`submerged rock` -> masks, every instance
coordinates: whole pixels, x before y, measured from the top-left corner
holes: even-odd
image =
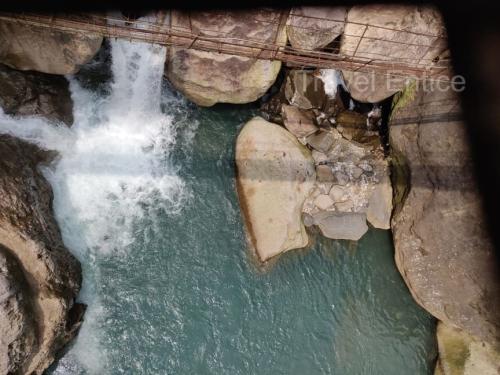
[[[414,298],[421,306],[447,325],[457,327],[483,341],[497,346],[500,342],[500,286],[494,249],[487,232],[481,199],[474,180],[474,171],[463,122],[450,120],[450,111],[460,107],[454,92],[441,90],[425,91],[418,86],[411,95],[403,95],[406,106],[397,103],[390,124],[390,141],[393,152],[393,178],[397,199],[392,224],[396,263]]]
[[[81,314],[75,314],[75,308],[81,312],[79,305],[73,303],[81,284],[81,270],[79,262],[73,257],[63,245],[60,233],[52,214],[52,193],[49,185],[37,169],[39,163],[47,161],[48,154],[35,146],[8,136],[0,135],[0,243],[4,267],[0,266],[0,285],[8,294],[1,294],[3,298],[9,298],[14,304],[7,308],[14,314],[0,314],[0,329],[3,333],[0,339],[0,355],[8,360],[3,365],[23,374],[41,374],[53,362],[57,352],[75,335],[81,319]],[[4,301],[0,301],[0,308],[5,309]],[[8,261],[15,257],[15,261]]]
[[[73,123],[73,104],[69,88],[69,83],[64,77],[35,72],[23,72],[12,69],[4,65],[0,64],[0,106],[6,114],[17,116],[41,116],[50,121],[60,122],[70,125]]]
[[[203,106],[211,106],[217,103],[232,103],[239,104],[253,102],[265,94],[275,81],[281,67],[281,61],[270,61],[219,53],[200,51],[186,48],[170,47],[167,56],[166,71],[167,77],[174,86],[196,104]],[[200,35],[209,36],[228,34],[235,38],[248,39],[255,39],[261,42],[282,45],[286,45],[286,33],[284,25],[278,28],[280,13],[269,9],[258,9],[250,11],[190,12],[172,11],[171,20],[173,27],[182,28],[187,28]]]
[[[98,51],[104,38],[100,35],[89,33],[76,33],[65,31],[50,30],[46,28],[5,21],[0,21],[0,62],[19,70],[33,70],[44,73],[65,75],[76,73],[80,66],[90,61]]]
[[[236,161],[238,173],[237,177],[239,198],[250,240],[259,258],[264,261],[285,251],[306,247],[308,243],[308,237],[301,219],[303,203],[313,187],[315,178],[314,163],[309,151],[297,141],[294,136],[281,126],[270,123],[258,116],[247,123],[240,132],[236,144]]]
[[[437,338],[439,353],[439,358],[436,367],[435,375],[498,375],[500,372],[500,351],[489,344],[476,339],[462,330],[452,327],[439,321],[437,328]]]
[[[322,48],[327,46],[343,33],[344,29],[347,9],[344,7],[325,7],[301,6],[292,8],[287,23],[287,34],[292,47],[299,49],[312,50]]]

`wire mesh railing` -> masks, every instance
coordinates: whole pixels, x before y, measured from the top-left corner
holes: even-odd
[[[445,53],[447,46],[444,29],[437,34],[432,34],[349,21],[294,14],[293,17],[330,22],[341,22],[346,25],[354,25],[364,28],[364,32],[360,35],[343,32],[342,38],[348,37],[357,41],[354,48],[339,48],[340,42],[318,49],[305,49],[279,43],[278,33],[282,33],[284,27],[292,27],[313,32],[320,32],[319,28],[284,22],[282,16],[263,18],[254,17],[251,21],[266,26],[275,32],[265,37],[258,39],[232,32],[224,32],[218,29],[202,27],[197,23],[194,28],[188,13],[189,25],[171,23],[171,16],[167,16],[162,19],[134,19],[97,14],[62,14],[0,13],[0,20],[28,24],[33,26],[71,32],[94,32],[110,38],[122,38],[174,47],[221,53],[259,59],[279,60],[292,66],[303,67],[330,68],[370,73],[395,77],[449,82],[451,73],[449,59]],[[443,46],[438,58],[427,56],[430,49]],[[366,47],[376,44],[388,53],[372,52]],[[411,49],[414,53],[411,57],[405,56],[404,49]],[[391,55],[391,51],[398,52]]]

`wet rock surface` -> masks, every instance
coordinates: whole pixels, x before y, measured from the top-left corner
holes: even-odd
[[[52,214],[52,193],[49,185],[37,169],[39,164],[49,160],[52,154],[35,146],[6,135],[0,135],[0,218],[0,243],[5,259],[16,259],[2,268],[3,286],[8,291],[7,298],[11,298],[19,307],[13,313],[0,316],[0,327],[10,327],[5,336],[0,339],[0,354],[9,358],[8,366],[17,368],[19,373],[40,374],[53,362],[57,353],[73,337],[80,322],[72,318],[75,297],[79,291],[81,283],[81,270],[79,262],[73,257],[63,245],[60,233]],[[9,282],[13,279],[10,275],[17,274],[15,284]],[[20,356],[19,351],[25,352]]]
[[[63,123],[70,126],[73,122],[73,104],[69,88],[69,83],[64,77],[35,72],[24,72],[12,69],[4,65],[0,64],[0,106],[6,114],[17,116],[40,116],[50,121]]]

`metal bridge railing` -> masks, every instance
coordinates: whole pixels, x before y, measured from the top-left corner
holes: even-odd
[[[404,78],[409,77],[420,80],[450,81],[449,58],[443,58],[438,61],[424,57],[430,49],[440,43],[446,46],[446,39],[444,31],[436,35],[425,33],[393,29],[386,27],[339,20],[293,14],[293,17],[301,17],[363,26],[365,32],[361,35],[342,35],[358,38],[356,48],[352,51],[348,49],[340,53],[338,46],[332,46],[319,50],[311,50],[296,48],[277,44],[277,33],[285,26],[281,16],[275,21],[269,20],[253,19],[254,22],[259,22],[275,27],[276,33],[271,40],[259,40],[246,37],[240,37],[212,29],[202,29],[198,27],[194,32],[192,26],[173,25],[169,22],[143,19],[134,20],[98,14],[64,14],[0,13],[0,20],[30,25],[49,29],[73,32],[92,32],[111,38],[121,38],[182,48],[189,48],[203,51],[222,53],[260,59],[279,60],[294,66],[304,67],[330,68],[371,73]],[[362,42],[375,43],[386,43],[397,46],[403,46],[424,51],[417,59],[387,55],[364,51],[359,54],[359,48]],[[368,29],[383,29],[383,34],[392,38],[365,35]],[[296,28],[320,32],[317,28],[291,25]]]

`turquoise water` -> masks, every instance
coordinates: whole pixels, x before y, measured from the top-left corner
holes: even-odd
[[[189,104],[168,89],[160,90],[166,51],[160,47],[112,40],[111,47],[112,67],[108,58],[95,61],[83,68],[79,79],[69,78],[74,104],[75,123],[71,129],[46,124],[40,119],[2,119],[2,130],[60,152],[61,158],[44,172],[54,189],[54,209],[66,245],[82,262],[84,281],[79,299],[89,305],[79,335],[48,373],[55,375],[72,374],[189,374],[300,375],[309,374],[374,375],[433,374],[435,353],[434,320],[415,304],[395,267],[390,232],[372,229],[357,243],[328,240],[316,235],[311,249],[288,252],[264,266],[259,264],[247,248],[235,187],[234,145],[238,131],[257,111],[250,106],[218,106],[206,110]]]
[[[434,320],[415,304],[394,265],[390,232],[371,229],[358,244],[317,238],[314,246],[308,250],[288,252],[267,267],[261,267],[247,250],[235,189],[234,143],[239,127],[253,114],[249,108],[221,107],[214,109],[191,109],[183,121],[199,121],[194,141],[188,153],[177,147],[173,157],[191,194],[180,215],[166,215],[159,212],[154,218],[136,223],[135,241],[124,255],[90,260],[84,267],[86,276],[95,278],[95,293],[100,296],[106,312],[104,321],[93,327],[106,354],[101,372],[107,374],[298,374],[431,374],[433,369],[434,345]],[[58,368],[61,373],[86,373],[63,360]]]

